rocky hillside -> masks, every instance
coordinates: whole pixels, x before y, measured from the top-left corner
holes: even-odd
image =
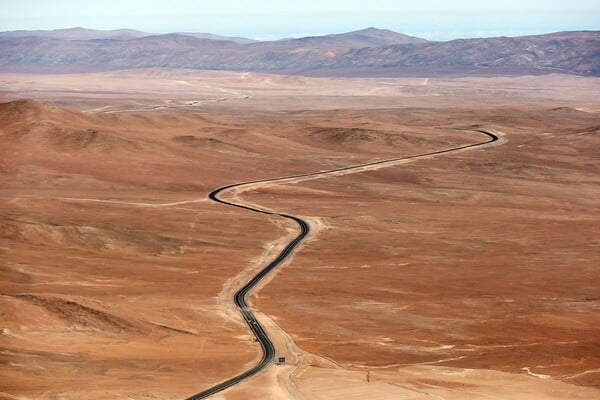
[[[487,75],[500,74],[507,75],[561,73],[600,76],[600,31],[564,32],[533,36],[454,40],[446,42],[434,42],[389,31],[372,28],[342,34],[258,42],[242,38],[232,38],[206,34],[180,33],[176,34],[154,35],[128,30],[102,32],[76,28],[71,30],[49,31],[21,31],[0,33],[0,71],[13,72],[48,73],[92,72],[135,68],[158,67],[269,72],[308,75],[336,76],[471,75],[476,74]]]

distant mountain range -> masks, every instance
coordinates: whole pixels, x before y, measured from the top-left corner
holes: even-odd
[[[390,31],[372,28],[347,33],[271,41],[257,41],[245,38],[221,36],[204,33],[178,33],[157,35],[129,29],[102,31],[78,28],[49,31],[18,31],[0,32],[0,71],[28,73],[65,73],[105,71],[137,68],[156,67],[265,72],[323,76],[377,76],[506,75],[561,73],[600,76],[600,31],[578,31],[529,36],[454,40],[443,42],[435,42]]]
[[[100,30],[88,29],[79,27],[62,29],[52,30],[20,30],[0,32],[0,38],[37,37],[70,40],[100,40],[104,39],[121,40],[127,40],[156,35],[151,33],[130,29],[106,30],[107,31]],[[204,39],[221,40],[230,40],[241,44],[255,42],[255,40],[239,37],[220,36],[208,33],[194,33],[180,32],[176,34]]]

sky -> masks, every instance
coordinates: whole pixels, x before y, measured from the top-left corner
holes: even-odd
[[[386,29],[434,40],[445,40],[470,37],[509,36],[544,33],[566,30],[600,30],[600,0],[497,0],[492,2],[479,0],[413,0],[409,1],[343,0],[259,1],[227,0],[208,1],[196,0],[106,0],[98,1],[66,0],[0,0],[0,31],[23,29],[55,29],[79,26],[95,29],[131,28],[153,33],[188,32],[206,32],[224,35],[245,36],[261,40],[345,32],[370,27]]]

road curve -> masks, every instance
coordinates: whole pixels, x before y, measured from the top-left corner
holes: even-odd
[[[215,202],[261,214],[277,216],[294,221],[300,228],[298,235],[264,268],[254,276],[240,289],[234,294],[234,302],[240,312],[262,348],[262,358],[256,365],[246,371],[187,398],[185,400],[197,400],[205,398],[226,389],[259,372],[271,363],[275,356],[275,348],[263,327],[258,321],[249,307],[247,301],[247,295],[260,281],[287,258],[309,233],[309,225],[299,217],[253,207],[245,204],[221,199],[218,195],[230,189],[265,183],[270,183],[300,178],[314,178],[346,171],[353,172],[359,172],[366,167],[392,164],[398,161],[416,159],[443,154],[486,145],[499,140],[499,136],[492,132],[481,129],[473,129],[472,131],[484,134],[488,137],[487,141],[427,153],[372,162],[310,173],[244,182],[227,185],[216,189],[209,193],[208,197]]]

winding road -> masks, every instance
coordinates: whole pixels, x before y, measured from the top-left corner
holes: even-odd
[[[473,129],[472,132],[477,132],[487,136],[489,140],[472,144],[416,155],[377,161],[345,167],[303,174],[237,183],[218,188],[211,192],[208,197],[215,202],[257,213],[281,217],[295,222],[300,228],[299,232],[271,262],[254,276],[240,289],[234,294],[234,302],[240,312],[262,348],[262,358],[256,365],[242,373],[187,398],[186,400],[195,400],[202,399],[224,390],[257,373],[270,364],[275,356],[275,347],[262,326],[255,317],[247,302],[247,295],[259,282],[286,259],[303,240],[308,234],[310,230],[308,223],[298,217],[291,215],[254,207],[246,204],[221,199],[219,195],[231,189],[258,185],[264,183],[283,182],[300,179],[313,179],[325,176],[362,172],[377,168],[391,166],[403,161],[425,158],[488,145],[499,140],[498,134],[482,129]]]

